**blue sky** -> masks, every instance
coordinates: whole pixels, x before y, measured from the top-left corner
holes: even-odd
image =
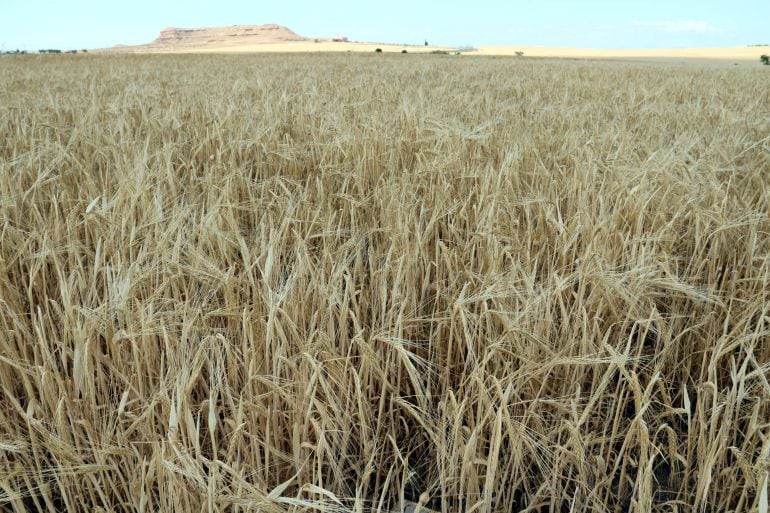
[[[193,27],[272,23],[285,25],[302,35],[313,37],[347,36],[354,40],[400,43],[420,43],[427,39],[431,44],[452,45],[492,45],[499,44],[590,47],[595,48],[642,48],[724,46],[770,43],[770,0],[652,0],[640,1],[606,0],[450,1],[385,0],[370,2],[349,0],[303,1],[273,0],[269,1],[227,0],[208,2],[193,0],[82,0],[64,1],[42,0],[0,0],[0,50],[53,48],[68,49],[92,48],[149,42],[164,27]]]

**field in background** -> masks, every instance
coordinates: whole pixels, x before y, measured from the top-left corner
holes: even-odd
[[[477,48],[468,47],[464,48],[351,42],[311,41],[294,41],[292,42],[249,44],[225,44],[219,43],[197,47],[182,46],[178,47],[128,46],[110,49],[105,51],[123,53],[306,53],[310,52],[327,53],[342,53],[347,52],[362,53],[373,52],[377,47],[388,53],[400,53],[403,49],[410,53],[428,53],[436,51],[445,51],[453,53],[459,50],[463,55],[483,56],[513,56],[522,51],[525,57],[540,57],[578,59],[627,59],[669,62],[723,63],[760,66],[759,59],[761,55],[770,53],[770,46],[756,46],[704,48],[656,49],[601,49],[558,47],[520,46],[481,46]]]
[[[0,438],[0,508],[9,511],[388,511],[406,500],[448,512],[581,511],[766,511],[770,450],[770,96],[767,69],[715,69],[638,64],[372,55],[266,56],[38,56],[0,59]]]
[[[108,53],[125,53],[184,54],[244,54],[267,53],[285,53],[289,54],[302,53],[372,53],[378,48],[387,53],[400,53],[405,50],[409,53],[428,53],[438,51],[457,51],[452,47],[447,47],[369,43],[320,41],[321,42],[305,41],[292,42],[247,44],[236,44],[228,45],[218,44],[196,47],[176,47],[130,46],[101,50]]]
[[[747,46],[741,47],[661,49],[594,49],[559,47],[539,47],[485,46],[478,49],[480,55],[514,55],[518,51],[523,51],[525,56],[597,59],[638,59],[668,61],[674,60],[687,61],[714,61],[747,62],[759,65],[759,59],[762,54],[770,52],[770,47]]]

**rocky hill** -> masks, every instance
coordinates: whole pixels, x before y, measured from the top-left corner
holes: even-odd
[[[277,43],[309,40],[297,34],[288,28],[274,24],[265,24],[263,25],[240,25],[225,27],[188,29],[182,28],[169,28],[162,30],[160,34],[149,46],[159,48],[174,48],[205,47],[209,46],[269,43]]]

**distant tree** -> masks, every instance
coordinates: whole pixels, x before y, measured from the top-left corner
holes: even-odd
[[[406,49],[402,49],[401,53],[404,54],[408,53]]]
[[[522,57],[524,54],[524,52],[522,51],[515,51],[515,55],[519,57]]]
[[[427,40],[425,40],[424,45],[424,46],[428,47],[426,46],[429,46],[429,44]]]
[[[382,53],[382,49],[380,48],[376,48],[375,51],[375,53]]]
[[[81,52],[84,53],[88,53],[88,50],[86,49],[82,49]]]
[[[760,61],[765,65],[770,65],[770,56],[766,54],[764,54],[760,57]]]

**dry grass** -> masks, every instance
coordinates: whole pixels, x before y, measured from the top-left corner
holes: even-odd
[[[770,48],[753,46],[705,48],[638,49],[601,49],[558,47],[499,46],[482,46],[478,50],[481,55],[515,55],[515,51],[525,51],[525,56],[544,57],[583,58],[645,59],[667,61],[675,60],[680,61],[712,62],[725,61],[729,63],[737,62],[746,63],[756,66],[760,64],[758,58]]]
[[[435,51],[442,51],[453,52],[457,50],[452,47],[424,46],[420,45],[402,45],[383,43],[338,42],[322,41],[317,43],[312,41],[300,41],[298,42],[266,43],[239,43],[225,44],[217,42],[200,46],[128,46],[99,50],[99,52],[116,53],[204,54],[208,53],[241,54],[268,53],[346,53],[350,52],[359,53],[373,53],[378,47],[386,53],[400,53],[405,49],[410,53],[429,53]],[[497,47],[486,47],[485,54],[492,55],[507,55],[508,47],[496,51]],[[752,61],[758,64],[761,53],[755,50],[752,54]]]
[[[524,52],[524,57],[539,57],[581,59],[629,59],[665,62],[698,63],[750,66],[760,66],[760,56],[770,50],[769,46],[756,46],[701,48],[639,49],[601,49],[566,47],[550,47],[521,45],[515,46],[499,46],[481,46],[470,51],[462,51],[464,55],[479,56],[514,56],[519,51]],[[257,53],[330,53],[359,52],[371,53],[380,48],[386,53],[399,53],[405,48],[410,53],[429,53],[435,51],[446,51],[452,54],[459,49],[455,47],[446,47],[411,45],[407,46],[383,43],[293,41],[277,43],[224,43],[215,41],[210,43],[197,46],[183,45],[164,45],[158,46],[146,45],[117,47],[98,51],[113,53]]]
[[[386,511],[408,500],[445,512],[766,511],[770,449],[770,98],[765,71],[506,59],[342,55],[338,56],[165,56],[1,58],[0,69],[0,508],[9,511]]]

